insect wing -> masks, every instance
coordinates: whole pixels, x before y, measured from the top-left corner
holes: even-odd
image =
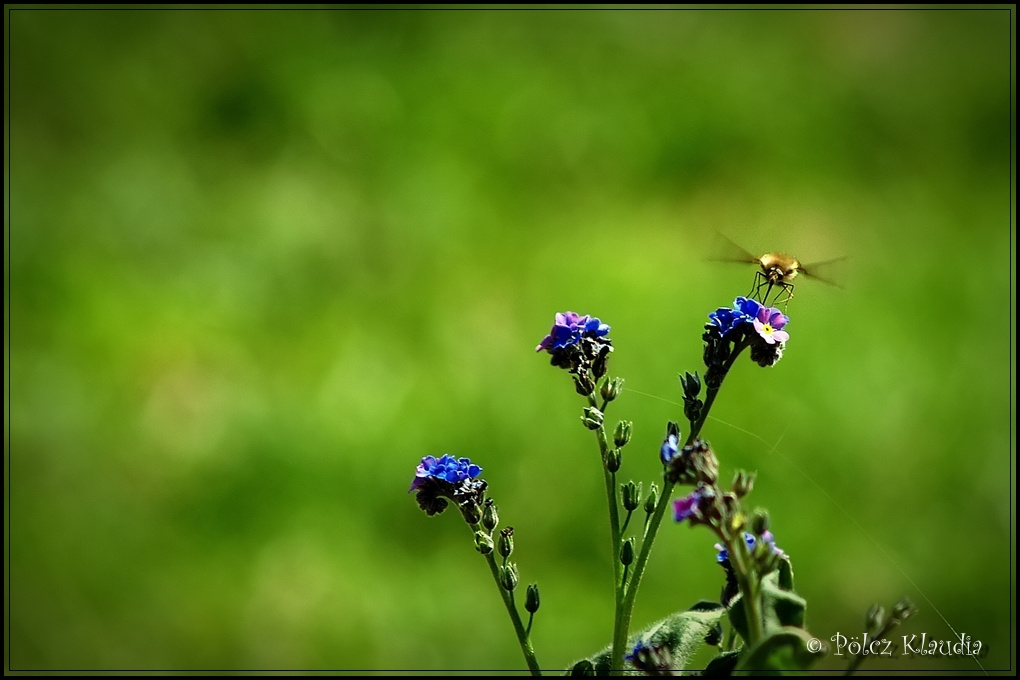
[[[728,238],[720,232],[716,231],[712,249],[712,253],[709,259],[713,261],[748,263],[760,265],[760,258],[753,255],[748,251]]]
[[[844,274],[844,266],[847,256],[836,258],[801,266],[799,271],[808,277],[839,288],[843,288]]]

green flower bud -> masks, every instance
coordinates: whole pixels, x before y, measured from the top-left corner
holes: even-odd
[[[870,607],[865,618],[865,630],[872,635],[876,635],[881,629],[884,624],[885,618],[885,610],[881,605],[875,604]]]
[[[610,380],[608,379],[601,384],[600,393],[604,401],[608,403],[616,399],[620,394],[624,380],[619,377]]]
[[[527,588],[526,593],[525,608],[529,613],[534,614],[540,608],[540,598],[538,584],[530,584]]]
[[[623,506],[628,511],[633,511],[641,504],[642,485],[631,481],[621,486],[621,493]]]
[[[724,502],[724,506],[726,507],[727,523],[731,531],[735,533],[744,531],[746,524],[746,516],[741,512],[735,504],[729,504]]]
[[[621,563],[626,566],[632,564],[634,557],[634,538],[628,538],[623,544],[620,555]]]
[[[678,424],[672,420],[667,423],[667,429],[666,438],[667,440],[671,434],[676,437],[679,442],[681,438],[680,435],[680,429]]]
[[[756,509],[752,518],[751,525],[752,532],[755,536],[760,537],[766,533],[769,529],[769,517],[767,511],[760,509]]]
[[[699,395],[701,388],[701,382],[697,372],[693,373],[685,372],[685,374],[680,376],[680,381],[685,397],[692,399]]]
[[[658,497],[658,490],[657,485],[653,482],[650,487],[648,495],[645,500],[644,507],[645,512],[650,515],[653,513],[657,504]]]
[[[892,617],[896,622],[901,622],[909,618],[918,611],[916,607],[907,597],[904,597],[893,606],[892,613]]]
[[[508,527],[500,531],[498,542],[498,551],[501,556],[508,557],[512,552],[514,547],[513,532],[513,527]]]
[[[610,472],[615,473],[621,467],[622,459],[621,451],[618,449],[611,449],[607,454],[605,462],[606,469]]]
[[[732,487],[733,492],[739,499],[749,494],[753,488],[755,477],[754,473],[748,473],[742,470],[736,473]]]
[[[483,555],[488,555],[494,550],[493,542],[490,536],[485,531],[477,531],[475,534],[475,541],[476,549]]]
[[[594,383],[587,373],[574,376],[575,389],[578,394],[582,396],[588,396],[592,394],[595,387]]]
[[[482,516],[482,525],[491,533],[499,523],[497,509],[492,499],[490,498],[485,500],[485,505]]]
[[[512,563],[502,566],[500,573],[500,580],[503,588],[508,591],[513,591],[516,587],[519,580],[516,565]]]
[[[583,411],[582,421],[587,429],[594,430],[600,428],[603,424],[604,418],[603,413],[598,409],[594,407],[586,407]]]
[[[684,398],[684,416],[692,423],[696,422],[700,417],[705,403],[701,399],[693,398]]]
[[[617,425],[614,432],[614,443],[617,448],[621,448],[627,444],[630,441],[632,433],[632,421],[620,421]]]

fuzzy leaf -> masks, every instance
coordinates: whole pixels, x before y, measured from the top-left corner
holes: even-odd
[[[792,571],[787,560],[782,560],[780,569],[765,576],[761,585],[764,625],[766,633],[784,626],[803,627],[806,601],[785,585],[792,585]],[[745,609],[742,605],[742,594],[737,596],[731,601],[729,611],[731,624],[744,640],[748,640],[748,629]]]
[[[721,653],[708,664],[702,674],[704,676],[728,677],[732,674],[740,658],[741,650],[736,650]]]
[[[735,671],[734,675],[779,675],[786,671],[803,671],[809,669],[825,652],[813,653],[808,650],[808,641],[812,639],[811,635],[803,629],[791,627],[783,627],[776,630],[762,640],[742,658]]]
[[[706,637],[727,611],[719,604],[713,602],[701,601],[694,605],[689,610],[675,613],[629,638],[626,653],[630,653],[640,639],[647,645],[669,650],[672,670],[684,670],[690,659],[705,641]],[[586,658],[597,669],[608,669],[611,658],[611,647],[607,647],[598,653]],[[625,662],[625,666],[633,668],[629,663]]]
[[[765,610],[765,630],[786,626],[800,627],[804,626],[804,616],[806,605],[806,601],[794,592],[782,588],[779,584],[779,572],[773,572],[764,579],[762,585],[762,591]]]
[[[778,584],[780,588],[789,591],[793,591],[793,574],[791,562],[788,557],[784,557],[780,562],[778,572]]]

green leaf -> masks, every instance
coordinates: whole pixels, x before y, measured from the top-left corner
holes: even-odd
[[[825,652],[813,653],[809,651],[808,644],[812,637],[806,630],[792,627],[782,627],[764,638],[742,658],[735,671],[734,675],[779,675],[786,671],[803,671],[809,669]]]
[[[708,664],[702,674],[704,676],[731,676],[740,658],[741,650],[734,650],[721,653]]]
[[[762,586],[762,596],[764,611],[766,633],[775,628],[787,626],[800,627],[804,626],[804,616],[807,602],[801,597],[790,590],[783,589],[780,585],[780,572],[772,572],[763,579]]]
[[[749,637],[746,613],[742,603],[742,594],[738,594],[730,601],[728,610],[729,614],[730,623],[743,640],[748,641]]]
[[[780,569],[769,573],[764,578],[761,586],[764,627],[765,634],[784,626],[803,627],[805,618],[806,601],[785,585],[792,586],[792,571],[787,560],[782,560]],[[748,640],[748,627],[741,593],[731,600],[729,611],[731,624],[744,640]]]
[[[713,602],[701,601],[694,605],[689,610],[675,613],[629,638],[626,652],[630,653],[640,639],[647,645],[668,651],[671,659],[670,669],[675,670],[683,670],[691,658],[705,642],[706,637],[727,611],[719,604]],[[586,658],[597,670],[608,668],[611,658],[611,647],[607,647],[596,654]]]
[[[788,557],[784,557],[779,561],[778,576],[778,584],[780,588],[789,591],[793,591],[793,576],[792,565]]]

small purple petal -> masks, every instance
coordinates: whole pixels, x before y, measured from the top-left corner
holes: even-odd
[[[558,350],[577,343],[585,333],[594,334],[597,338],[608,334],[610,327],[596,318],[586,315],[582,316],[572,311],[555,314],[555,322],[550,332],[536,347],[536,352],[545,350],[551,354]]]
[[[674,520],[677,522],[682,522],[695,514],[698,498],[694,493],[688,496],[674,500]]]
[[[788,323],[789,319],[777,309],[772,309],[769,319],[769,323],[777,330],[781,329]]]

